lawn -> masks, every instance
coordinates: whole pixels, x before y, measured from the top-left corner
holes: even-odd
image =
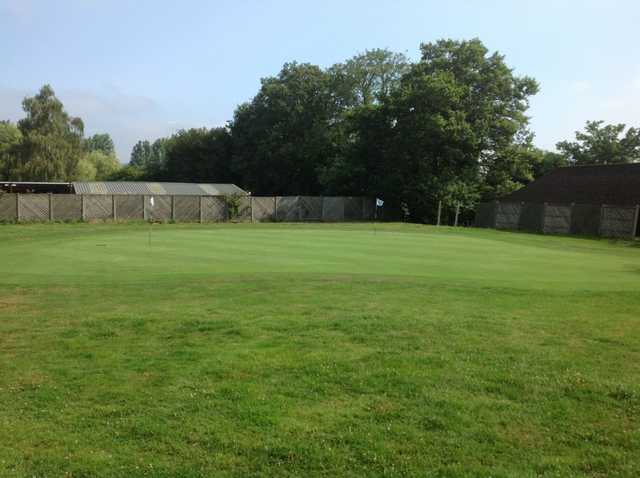
[[[41,224],[0,226],[0,476],[138,477],[263,476],[443,476],[451,477],[640,476],[640,248],[630,243],[490,231],[391,224],[302,225],[298,224],[144,225]]]

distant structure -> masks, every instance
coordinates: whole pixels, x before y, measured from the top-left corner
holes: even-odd
[[[621,205],[626,206],[640,204],[640,163],[607,165],[566,167],[559,168],[545,175],[526,186],[500,199],[501,202],[554,203],[609,205]]]
[[[553,234],[576,234],[609,237],[631,238],[640,237],[640,164],[616,164],[609,165],[569,167],[559,168],[524,187],[494,202],[479,204],[476,213],[476,226],[481,227]]]
[[[39,193],[93,195],[148,195],[159,196],[168,195],[191,196],[220,196],[237,195],[246,196],[250,194],[234,184],[163,182],[134,182],[118,181],[114,182],[104,181],[61,183],[63,182],[35,182],[1,181],[0,190],[9,193]]]

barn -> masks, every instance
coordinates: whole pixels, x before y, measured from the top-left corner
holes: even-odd
[[[639,211],[640,207],[640,164],[616,164],[559,168],[524,187],[494,202],[480,204],[476,213],[476,226],[554,234],[575,234],[625,238],[640,237]]]

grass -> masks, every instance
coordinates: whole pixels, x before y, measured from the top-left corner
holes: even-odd
[[[154,225],[149,247],[147,224],[8,225],[0,228],[0,476],[198,477],[203,476],[444,476],[448,477],[639,476],[640,468],[640,249],[628,243],[474,230],[390,224],[328,225]]]

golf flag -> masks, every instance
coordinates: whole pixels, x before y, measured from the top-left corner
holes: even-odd
[[[376,207],[382,207],[384,205],[384,201],[382,199],[376,198]]]
[[[150,206],[153,207],[154,207],[154,198],[152,195],[150,198]]]

